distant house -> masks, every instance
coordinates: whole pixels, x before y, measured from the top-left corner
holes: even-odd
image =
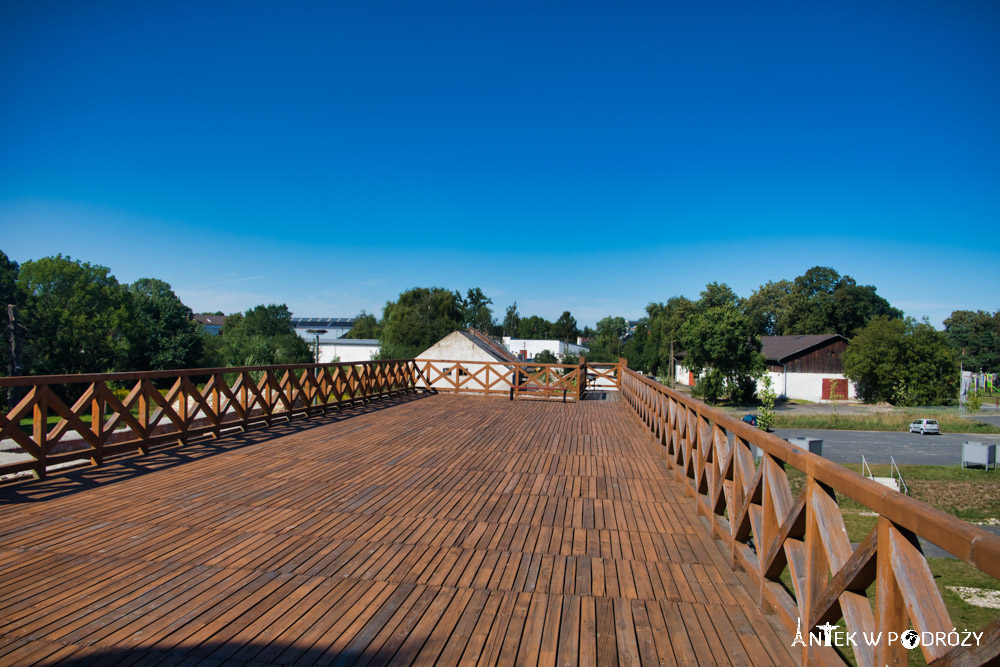
[[[842,355],[847,345],[847,338],[838,334],[817,335],[761,336],[762,352],[766,360],[767,371],[772,381],[772,387],[778,395],[787,398],[814,401],[823,401],[838,398],[855,399],[856,388],[843,374]],[[677,355],[680,360],[676,367],[676,380],[679,384],[692,385],[696,383],[696,375],[683,365],[683,351]],[[759,382],[758,389],[763,387]]]
[[[205,332],[211,335],[220,335],[226,319],[225,316],[210,314],[195,314],[193,318],[202,328]]]
[[[579,356],[585,353],[590,349],[582,345],[569,343],[558,340],[545,340],[504,337],[503,342],[506,347],[514,356],[523,361],[530,361],[543,351],[548,351],[561,361],[566,354]]]
[[[838,398],[855,399],[856,395],[854,384],[847,380],[843,373],[842,355],[849,342],[844,336],[837,334],[820,335],[761,336],[761,344],[774,390],[780,396],[816,401]]]
[[[432,387],[443,390],[451,388],[457,383],[471,382],[481,389],[481,382],[486,382],[486,375],[483,371],[484,364],[475,362],[490,362],[513,363],[517,361],[507,349],[478,330],[469,329],[454,331],[415,357],[418,361],[425,360],[462,363],[453,365],[439,364],[438,368],[444,370],[445,376],[439,378],[436,374],[430,379]],[[490,369],[491,382],[500,374],[508,367],[494,367]],[[479,378],[478,382],[470,379],[474,375]],[[497,393],[503,390],[500,386]]]

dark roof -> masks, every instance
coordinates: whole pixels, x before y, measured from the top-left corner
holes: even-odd
[[[835,340],[848,340],[843,336],[836,334],[826,335],[799,335],[777,336],[761,336],[762,352],[768,361],[781,362],[786,359],[813,348],[818,347]]]
[[[518,362],[507,349],[483,333],[475,329],[470,329],[458,331],[465,337],[499,361]]]
[[[302,318],[292,317],[291,320],[293,328],[352,328],[356,322],[356,318]]]
[[[227,317],[211,314],[193,314],[193,319],[200,324],[212,326],[223,326]]]

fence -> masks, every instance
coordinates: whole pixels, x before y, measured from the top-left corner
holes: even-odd
[[[37,477],[44,477],[50,466],[83,460],[99,466],[106,458],[137,452],[146,453],[160,444],[181,444],[200,437],[217,437],[223,430],[249,427],[295,416],[307,416],[352,403],[387,397],[416,389],[413,360],[354,363],[292,365],[79,375],[0,378],[0,387],[27,386],[25,397],[5,416],[0,413],[0,440],[11,439],[33,459],[0,465],[0,477],[31,471]],[[79,396],[70,406],[59,395]],[[21,420],[30,419],[29,431],[21,426]],[[163,392],[157,386],[170,386]]]
[[[1000,538],[825,460],[629,370],[623,359],[617,364],[552,365],[505,362],[402,360],[348,364],[281,366],[0,379],[0,386],[26,386],[28,394],[5,416],[0,415],[0,439],[11,438],[33,459],[0,466],[0,476],[29,471],[42,478],[50,465],[84,459],[100,465],[106,458],[197,438],[218,436],[222,431],[324,412],[331,408],[423,389],[480,394],[505,394],[515,385],[562,391],[579,400],[588,387],[615,388],[653,438],[678,481],[683,482],[713,534],[727,545],[733,566],[743,570],[758,593],[758,603],[773,608],[786,627],[804,634],[843,618],[847,633],[901,633],[911,627],[918,633],[950,633],[954,627],[918,541],[921,537],[995,578],[1000,578]],[[930,664],[983,664],[1000,657],[1000,623],[998,619],[982,630],[985,641],[972,648],[941,643],[920,644]],[[877,525],[855,546],[849,541],[837,495],[847,496],[877,514]],[[908,652],[901,642],[857,643],[850,646],[858,665],[905,664]],[[806,641],[802,648],[804,664],[841,663],[833,649]],[[77,386],[79,398],[69,407],[52,388],[57,385]],[[805,478],[800,493],[793,494],[788,472],[796,469]],[[55,451],[73,433],[81,448],[67,452]],[[780,577],[787,568],[790,583],[787,589]],[[21,419],[30,419],[30,432],[21,428]],[[760,463],[755,463],[754,448],[761,450]],[[128,389],[119,399],[115,386]]]
[[[901,641],[888,642],[889,632],[950,633],[955,629],[917,538],[922,537],[993,577],[1000,578],[1000,538],[783,441],[623,367],[619,374],[622,397],[648,430],[679,481],[685,482],[699,513],[708,519],[712,532],[728,546],[733,565],[745,571],[759,592],[758,603],[773,608],[784,625],[793,632],[800,628],[804,636],[803,664],[841,664],[832,647],[810,645],[808,633],[843,618],[846,632],[856,632],[857,644],[850,646],[858,665],[907,664],[907,649]],[[983,629],[983,642],[971,648],[949,646],[947,641],[919,644],[928,664],[984,664],[1000,656],[1000,623],[998,619]],[[838,494],[851,498],[878,515],[877,524],[856,547],[850,543],[837,499]],[[788,476],[788,467],[805,475],[803,490],[795,497]],[[883,640],[870,647],[861,633],[882,634]],[[781,574],[788,568],[792,590],[782,585]],[[761,462],[755,465],[753,447],[762,450]]]
[[[418,359],[414,363],[418,375],[417,386],[439,391],[491,395],[507,394],[515,386],[536,389],[541,393],[553,394],[565,390],[568,397],[579,400],[586,390],[618,390],[618,364],[582,362],[578,365],[542,364],[523,362],[502,362]],[[579,378],[587,378],[582,384]]]

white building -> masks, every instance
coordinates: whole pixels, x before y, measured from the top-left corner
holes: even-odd
[[[762,336],[761,343],[773,389],[779,397],[817,401],[827,401],[833,398],[856,399],[856,386],[843,375],[842,355],[847,345],[847,339],[839,334],[818,335]],[[694,385],[697,377],[680,362],[676,366],[676,380],[678,384]],[[762,383],[758,381],[758,391],[763,387]]]
[[[493,385],[500,375],[512,376],[513,363],[517,361],[505,348],[475,329],[454,331],[417,356],[418,365],[422,371],[424,367],[419,361],[452,362],[456,363],[435,363],[431,375],[431,387],[441,390],[454,390],[457,385],[460,389],[464,384],[481,392],[484,384]],[[498,394],[504,392],[509,385],[501,382],[495,385]],[[500,362],[491,364],[487,362]]]
[[[319,342],[319,363],[350,362],[362,362],[371,360],[380,352],[380,342],[376,339],[348,339],[338,338],[325,340],[321,338]],[[310,341],[310,348],[315,344],[315,340]]]
[[[503,337],[503,343],[516,358],[523,360],[532,360],[543,351],[550,351],[560,362],[567,353],[578,356],[585,355],[589,348],[581,345],[568,343],[558,340],[547,340],[525,339],[509,337]]]

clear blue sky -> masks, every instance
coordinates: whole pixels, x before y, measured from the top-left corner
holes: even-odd
[[[147,276],[165,279],[194,310],[236,312],[266,302],[285,302],[299,316],[343,316],[376,311],[410,286],[482,287],[499,313],[515,299],[521,313],[556,317],[565,308],[589,325],[606,314],[639,318],[646,304],[680,294],[695,298],[708,281],[727,282],[744,297],[765,281],[796,277],[813,265],[827,265],[874,286],[898,308],[938,324],[954,309],[1000,309],[1000,5],[995,0],[844,2],[295,2],[59,2],[15,0],[0,4],[0,248],[18,262],[58,253],[108,266],[123,283]]]

